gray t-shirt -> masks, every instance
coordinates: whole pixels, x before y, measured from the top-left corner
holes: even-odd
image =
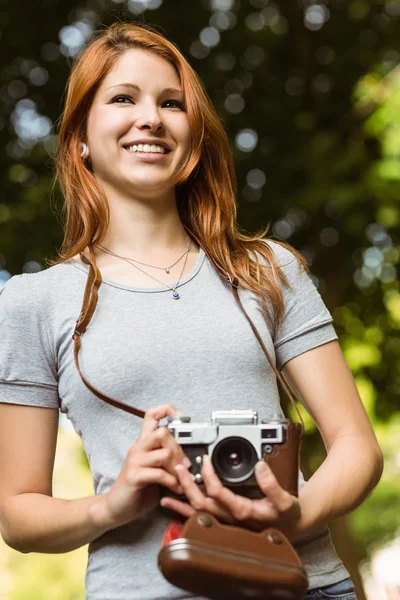
[[[92,384],[105,393],[142,409],[169,402],[196,421],[208,421],[212,410],[250,408],[258,411],[261,419],[281,412],[276,378],[244,316],[236,304],[227,283],[223,282],[201,249],[195,267],[179,286],[180,300],[174,300],[169,290],[157,288],[136,288],[106,280],[100,287],[97,309],[83,338],[80,359],[82,371]],[[7,282],[0,294],[0,402],[59,408],[70,420],[82,440],[91,468],[95,493],[105,493],[110,489],[121,468],[130,447],[138,436],[143,421],[101,401],[84,385],[74,364],[72,332],[80,311],[88,269],[73,259],[38,273],[17,275]],[[191,595],[167,583],[157,568],[157,556],[170,516],[164,509],[159,507],[139,520],[109,532],[90,544],[86,578],[87,600],[181,600]],[[313,283],[291,252],[268,240],[293,289],[284,288],[285,318],[275,337],[271,335],[264,312],[254,294],[246,290],[239,290],[243,302],[279,369],[291,358],[337,338],[330,315]],[[296,544],[308,574],[311,588],[331,584],[346,578],[348,574],[333,549],[328,530],[324,529]]]

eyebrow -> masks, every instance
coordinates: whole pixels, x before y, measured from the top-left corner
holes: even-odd
[[[110,87],[105,90],[106,91],[107,91],[114,88],[121,87],[127,87],[139,92],[141,91],[141,89],[138,85],[130,83],[121,83]],[[174,93],[181,94],[183,93],[181,89],[174,88],[170,87],[164,89],[161,93]]]

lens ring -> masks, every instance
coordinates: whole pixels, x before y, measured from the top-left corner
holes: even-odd
[[[258,457],[253,445],[247,439],[237,436],[222,439],[215,447],[212,453],[212,463],[214,468],[222,483],[234,484],[246,482],[254,473],[254,470]],[[237,457],[241,458],[238,462]]]

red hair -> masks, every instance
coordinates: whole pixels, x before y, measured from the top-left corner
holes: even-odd
[[[64,110],[59,120],[58,145],[56,157],[56,178],[60,183],[64,198],[64,238],[59,255],[51,264],[61,263],[83,251],[90,245],[102,242],[108,227],[110,215],[107,198],[100,190],[89,164],[81,159],[79,147],[86,137],[87,118],[96,90],[122,54],[131,49],[143,49],[163,58],[174,66],[180,78],[191,135],[191,149],[187,160],[180,172],[176,189],[177,205],[182,223],[220,267],[239,279],[240,286],[254,292],[265,304],[267,315],[277,328],[282,319],[284,311],[282,292],[279,284],[288,285],[284,273],[275,262],[273,250],[262,240],[270,227],[251,237],[240,231],[237,224],[236,193],[236,181],[233,159],[227,135],[215,110],[198,76],[175,45],[148,25],[116,22],[106,29],[97,33],[80,53],[74,63],[67,84]],[[275,242],[290,250],[301,264],[307,269],[307,263],[300,253],[285,242]],[[260,265],[256,252],[264,258],[267,266]],[[269,302],[275,316],[273,318],[266,303]]]

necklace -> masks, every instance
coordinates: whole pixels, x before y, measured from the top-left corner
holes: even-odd
[[[181,258],[185,255],[185,259],[178,279],[174,286],[170,286],[159,280],[142,269],[132,262],[132,259],[118,255],[109,250],[104,247],[101,247],[101,250],[115,257],[121,258],[149,277],[165,286],[172,292],[172,296],[174,300],[180,299],[180,294],[176,290],[179,284],[187,262],[188,254],[191,248],[192,241],[189,237],[189,244],[188,249]]]
[[[170,274],[170,272],[171,268],[178,264],[183,257],[189,252],[191,239],[190,241],[187,249],[174,263],[167,267],[161,267],[153,265],[148,264],[137,260],[129,258],[128,260],[132,261],[132,262],[136,263],[153,268],[165,271],[165,273]],[[105,247],[100,244],[96,244],[97,247],[104,251],[108,251]],[[115,255],[113,256],[117,256],[119,255]],[[123,258],[125,257],[121,257],[119,258]]]

